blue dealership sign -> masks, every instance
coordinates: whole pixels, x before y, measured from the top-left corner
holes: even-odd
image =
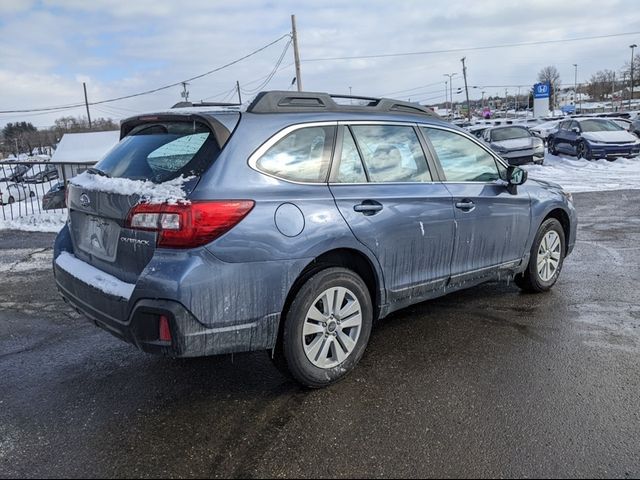
[[[549,98],[550,96],[550,85],[549,81],[544,83],[538,83],[534,85],[534,98]]]

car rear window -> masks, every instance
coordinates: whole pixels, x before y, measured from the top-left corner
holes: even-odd
[[[156,122],[137,126],[110,151],[95,167],[111,177],[138,180],[149,180],[155,183],[161,183],[182,176],[198,176],[218,158],[220,150],[213,134],[207,126],[198,122]]]

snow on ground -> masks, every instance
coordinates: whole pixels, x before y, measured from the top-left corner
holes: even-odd
[[[29,249],[18,248],[14,249],[0,249],[0,273],[20,273],[31,272],[37,270],[48,270],[52,268],[52,249]]]
[[[544,165],[526,165],[522,168],[527,170],[530,178],[548,181],[559,184],[571,192],[585,192],[630,189],[640,189],[640,157],[630,158],[619,158],[613,161],[603,159],[590,161],[573,157],[554,156],[546,152]]]
[[[0,231],[5,230],[16,230],[40,232],[51,232],[56,233],[60,231],[66,222],[67,216],[67,211],[57,211],[53,212],[47,212],[37,213],[11,219],[3,220],[0,214]]]

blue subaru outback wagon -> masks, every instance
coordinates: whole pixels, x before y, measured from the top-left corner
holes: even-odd
[[[305,386],[320,387],[336,382],[353,369],[364,353],[374,322],[403,307],[495,279],[512,279],[524,290],[543,293],[555,284],[576,237],[576,216],[571,196],[555,185],[527,179],[526,172],[505,162],[474,137],[444,121],[424,107],[389,99],[347,99],[322,93],[262,92],[245,111],[230,111],[204,105],[133,117],[121,122],[121,142],[92,169],[71,181],[68,190],[69,219],[55,243],[54,274],[63,298],[100,327],[147,352],[186,357],[268,349],[278,365]]]

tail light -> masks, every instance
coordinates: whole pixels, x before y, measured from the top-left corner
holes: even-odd
[[[240,222],[251,210],[256,202],[249,200],[224,200],[220,201],[196,201],[174,204],[155,204],[141,203],[133,207],[129,213],[126,225],[130,229],[158,232],[157,246],[161,247],[174,248],[192,248],[204,245],[224,234]]]

